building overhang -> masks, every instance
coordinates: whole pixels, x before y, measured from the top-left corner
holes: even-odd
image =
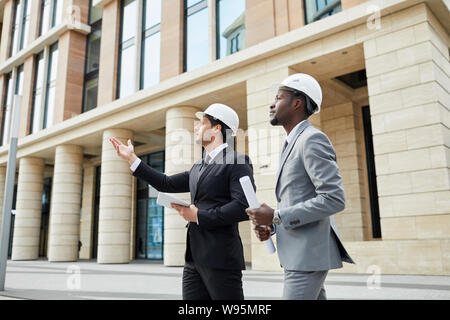
[[[320,54],[325,55],[350,46],[360,45],[375,34],[379,35],[389,33],[391,29],[381,30],[370,30],[366,25],[368,20],[374,13],[374,8],[378,9],[381,17],[389,15],[420,4],[426,4],[440,21],[439,22],[448,30],[450,20],[442,20],[448,7],[442,0],[373,0],[318,21],[250,47],[200,68],[166,80],[153,87],[139,91],[132,95],[115,101],[74,117],[35,134],[19,139],[18,157],[31,156],[45,150],[53,150],[57,145],[87,141],[94,136],[99,137],[104,130],[110,128],[120,128],[149,114],[160,122],[164,123],[164,114],[168,107],[183,105],[199,96],[226,88],[235,88],[245,82],[248,78],[282,67],[284,62],[288,67],[292,61],[291,50],[316,42],[327,37],[327,46],[321,46]],[[0,163],[6,163],[8,154],[8,146],[2,146],[0,150]],[[275,61],[270,63],[271,58],[287,54],[286,62]],[[295,56],[297,64],[312,58],[311,56]]]

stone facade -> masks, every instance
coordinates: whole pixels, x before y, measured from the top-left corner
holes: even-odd
[[[274,189],[279,153],[285,137],[284,129],[268,124],[268,109],[274,98],[274,85],[295,72],[309,73],[318,79],[325,93],[321,113],[310,118],[313,124],[327,134],[335,148],[346,194],[346,209],[335,216],[337,227],[347,249],[357,263],[335,271],[369,273],[375,265],[383,273],[418,274],[450,274],[450,81],[448,8],[445,1],[400,0],[378,3],[360,0],[341,0],[343,11],[305,26],[304,1],[246,1],[246,45],[244,50],[215,61],[215,13],[209,0],[209,63],[198,70],[183,73],[183,8],[181,0],[162,1],[160,84],[122,99],[116,99],[120,18],[120,0],[95,0],[94,4],[103,9],[100,58],[98,108],[81,115],[86,37],[87,9],[83,1],[65,1],[65,6],[79,4],[82,26],[74,29],[58,27],[46,38],[30,33],[27,49],[12,57],[8,56],[11,34],[12,0],[0,1],[4,11],[0,47],[0,74],[1,108],[5,105],[6,74],[17,76],[17,67],[24,63],[24,87],[18,157],[20,161],[17,206],[29,211],[36,223],[29,230],[28,222],[18,217],[13,244],[13,259],[35,259],[38,212],[38,191],[44,162],[48,165],[54,164],[48,259],[53,262],[92,258],[95,202],[95,169],[101,164],[97,262],[102,263],[127,263],[134,258],[136,227],[136,179],[132,178],[128,164],[118,158],[108,139],[113,135],[125,142],[128,138],[135,142],[138,156],[165,149],[165,173],[171,174],[190,169],[199,151],[192,138],[180,141],[180,132],[193,132],[196,112],[215,102],[225,103],[235,108],[240,117],[244,140],[238,141],[253,162],[258,198],[273,207],[277,206]],[[59,56],[54,127],[30,135],[29,131],[36,62],[33,55],[59,39]],[[381,240],[373,237],[366,150],[361,109],[370,106],[381,231]],[[164,264],[170,266],[183,265],[186,236],[185,222],[172,210],[164,210]],[[246,261],[259,270],[281,270],[277,256],[269,256],[264,246],[256,238],[248,221],[240,225]],[[367,84],[360,88],[353,88],[336,78],[365,69]],[[8,145],[0,148],[0,191],[3,186],[8,150]],[[24,206],[31,186],[36,187],[33,208]],[[36,30],[39,11],[34,5],[31,16],[31,30]],[[78,239],[83,243],[78,257]],[[28,186],[29,176],[37,180]],[[27,168],[37,169],[32,175]],[[34,248],[25,254],[25,247]]]

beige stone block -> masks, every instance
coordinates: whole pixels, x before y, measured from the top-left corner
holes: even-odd
[[[445,274],[450,274],[450,240],[441,240],[441,247],[442,261]]]
[[[433,125],[406,130],[406,137],[408,149],[415,149],[433,146],[442,145],[444,141],[444,137],[445,133],[444,128],[441,123]]]
[[[416,217],[416,222],[417,238],[422,239],[443,239],[450,238],[450,214],[443,215],[425,216],[420,216]]]
[[[391,197],[392,205],[392,209],[395,216],[408,216],[417,215],[434,214],[436,211],[436,203],[435,198],[433,193],[418,193],[416,194],[412,193],[412,194],[393,196]]]
[[[377,53],[380,55],[388,52],[397,50],[401,48],[412,46],[415,42],[415,36],[413,27],[409,27],[401,30],[390,33],[386,35],[381,36],[375,39],[377,49]]]
[[[100,264],[110,264],[129,263],[130,259],[130,248],[129,244],[121,245],[115,245],[111,244],[107,245],[100,245],[99,243],[97,262]]]
[[[78,240],[80,238],[76,235],[66,234],[61,234],[61,235],[57,237],[53,236],[50,236],[50,240],[52,243],[52,247],[56,247],[67,246],[67,250],[70,251],[73,247],[74,249],[74,243],[76,243],[77,245],[75,246],[78,246]]]
[[[395,110],[401,109],[403,106],[402,96],[401,91],[397,90],[376,95],[369,95],[370,107],[370,111],[372,116],[388,112],[391,112]]]
[[[388,218],[383,218],[380,220],[381,224],[382,236],[383,240],[408,239],[417,239],[416,221],[416,217],[392,217]]]
[[[397,243],[398,253],[398,262],[400,270],[406,273],[431,274],[440,274],[443,270],[441,253],[440,242],[439,240],[422,240],[420,241],[402,241]]]
[[[400,29],[427,21],[427,9],[426,4],[423,3],[416,5],[400,11],[396,12],[391,15],[391,21],[392,29],[396,30]]]
[[[57,215],[55,212],[54,214],[51,218],[51,223],[54,224],[59,224],[68,226],[72,227],[79,224],[80,220],[80,216],[79,215],[69,214],[63,214],[58,212]]]
[[[374,149],[377,149],[377,154],[381,154],[402,151],[407,150],[408,148],[406,136],[406,131],[397,131],[395,132],[386,133],[382,134],[374,135],[373,138]]]
[[[450,191],[446,191],[434,192],[435,199],[436,203],[436,213],[449,213],[450,211]]]
[[[381,196],[385,196],[405,194],[411,193],[413,190],[413,186],[411,177],[411,173],[399,173],[401,174],[380,175],[377,177],[377,181],[378,195]]]
[[[450,170],[447,168],[440,169],[435,169],[423,171],[415,172],[411,173],[411,179],[413,190],[413,192],[421,192],[440,191],[449,190],[450,188],[449,180],[450,174]]]
[[[130,240],[130,232],[113,232],[109,233],[102,230],[102,231],[99,235],[98,242],[100,246],[111,245],[125,245],[129,244]]]
[[[382,55],[370,58],[366,60],[367,77],[371,77],[403,68],[419,64],[428,61],[432,59],[432,46],[431,42],[424,42],[418,44]]]
[[[27,247],[21,246],[16,249],[13,254],[11,258],[13,261],[17,261],[36,260],[38,257],[39,247],[35,246],[31,246]]]
[[[384,128],[386,132],[404,129],[408,129],[416,127],[420,127],[437,123],[439,123],[441,118],[440,114],[441,106],[438,104],[430,104],[409,108],[404,110],[396,111],[386,114],[384,114]]]

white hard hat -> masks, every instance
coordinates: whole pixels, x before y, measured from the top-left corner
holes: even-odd
[[[304,94],[310,98],[317,106],[313,113],[319,113],[320,111],[322,99],[322,91],[320,86],[316,79],[309,75],[301,73],[297,73],[289,76],[279,85],[279,89],[281,87],[286,87],[294,89]]]
[[[199,119],[203,118],[205,114],[213,117],[221,121],[226,125],[232,130],[232,136],[236,136],[237,131],[239,127],[239,118],[237,114],[233,109],[226,105],[218,103],[214,103],[207,108],[204,112],[197,112],[196,115]]]

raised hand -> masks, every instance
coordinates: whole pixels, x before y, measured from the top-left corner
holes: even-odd
[[[137,157],[135,153],[134,152],[134,147],[132,144],[130,138],[127,142],[127,145],[125,145],[117,139],[113,137],[111,138],[110,139],[110,143],[111,142],[116,151],[118,156],[129,162],[130,165],[135,161]]]

